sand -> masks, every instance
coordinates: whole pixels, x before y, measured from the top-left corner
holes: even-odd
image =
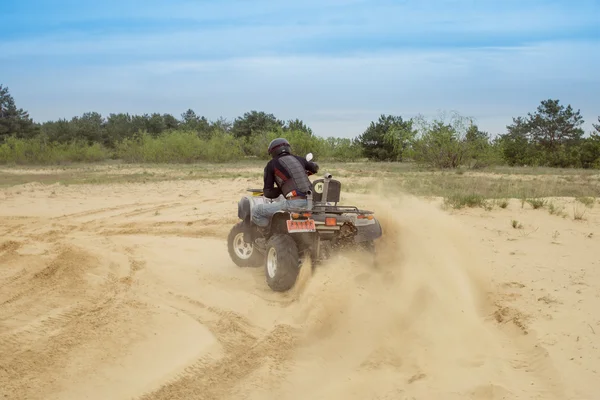
[[[375,268],[364,253],[341,254],[313,270],[304,267],[296,287],[284,294],[269,291],[262,268],[244,269],[236,267],[227,255],[225,236],[237,219],[237,202],[246,187],[256,186],[255,181],[231,180],[168,181],[159,183],[61,186],[32,183],[0,190],[0,398],[7,399],[556,399],[597,399],[600,392],[600,287],[600,204],[588,209],[571,199],[556,199],[569,215],[564,218],[513,200],[506,209],[443,211],[439,200],[397,196],[344,195],[352,203],[376,211],[386,232],[378,248],[378,264]],[[586,209],[583,220],[573,220],[573,211]]]

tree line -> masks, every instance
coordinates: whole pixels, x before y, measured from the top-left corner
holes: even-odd
[[[177,118],[173,115],[156,113],[139,115],[124,113],[112,113],[105,117],[95,111],[71,118],[39,123],[34,121],[25,110],[17,107],[7,87],[0,85],[0,163],[37,164],[118,159],[128,162],[227,162],[248,157],[267,158],[266,146],[275,137],[285,136],[292,144],[297,154],[314,153],[322,160],[351,161],[366,159],[373,161],[415,162],[438,168],[454,168],[462,166],[477,168],[494,165],[600,168],[600,116],[591,133],[586,136],[582,126],[585,120],[579,111],[554,99],[543,100],[535,111],[524,117],[513,118],[505,133],[493,137],[487,132],[481,131],[472,119],[458,114],[441,115],[430,120],[420,116],[408,119],[393,115],[381,115],[377,121],[372,121],[363,133],[354,138],[319,137],[300,119],[284,121],[265,111],[249,111],[231,121],[221,118],[211,121],[189,109]]]

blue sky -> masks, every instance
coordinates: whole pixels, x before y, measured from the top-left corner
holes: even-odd
[[[188,107],[212,120],[222,116],[231,120],[249,110],[261,110],[275,114],[280,119],[302,118],[320,136],[355,137],[382,113],[410,117],[420,113],[432,117],[443,111],[455,111],[475,118],[481,128],[493,134],[503,133],[514,117],[534,111],[542,99],[557,98],[583,112],[587,131],[600,114],[600,0],[579,0],[571,7],[568,1],[548,0],[423,0],[419,1],[363,0],[248,1],[108,0],[93,2],[66,0],[20,0],[3,2],[0,17],[0,84],[8,86],[18,105],[28,110],[35,121],[69,118],[87,111],[144,113],[167,112],[179,117]]]

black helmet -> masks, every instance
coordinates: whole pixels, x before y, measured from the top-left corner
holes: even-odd
[[[285,153],[291,153],[291,147],[289,143],[286,139],[282,138],[278,138],[271,141],[268,147],[268,153],[273,157]]]

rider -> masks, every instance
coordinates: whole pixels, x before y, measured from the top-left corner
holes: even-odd
[[[282,195],[287,199],[280,201],[255,205],[253,212],[252,219],[259,228],[268,227],[270,218],[276,212],[288,207],[295,208],[305,208],[307,204],[307,191],[312,190],[312,184],[308,178],[307,171],[314,173],[318,172],[319,167],[316,163],[308,161],[304,158],[292,154],[289,142],[283,138],[278,138],[271,141],[268,147],[268,152],[272,158],[264,168],[264,184],[263,193],[266,198],[274,199]]]

